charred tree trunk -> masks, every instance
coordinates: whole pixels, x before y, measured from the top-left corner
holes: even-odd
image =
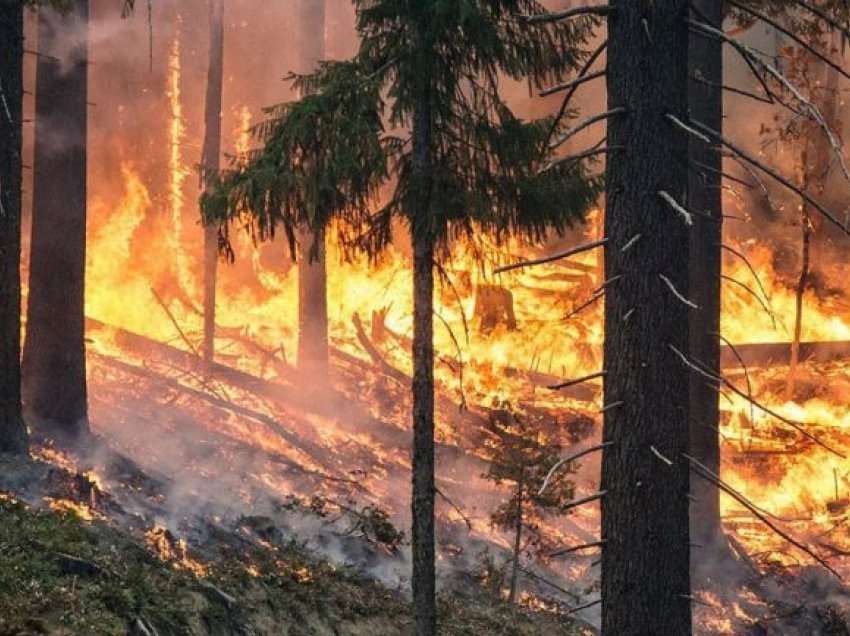
[[[699,308],[690,312],[690,355],[713,369],[720,369],[720,338],[723,209],[722,202],[722,157],[719,148],[691,136],[689,149],[690,169],[688,187],[689,207],[696,213],[690,239],[690,279],[691,299]],[[723,96],[720,87],[723,80],[723,60],[722,41],[704,37],[692,37],[689,46],[689,108],[692,117],[719,132],[723,130]],[[692,373],[690,380],[690,446],[692,455],[716,473],[720,474],[719,393],[702,377]],[[704,480],[699,480],[692,485],[695,499],[691,509],[691,535],[694,543],[704,546],[699,554],[712,561],[716,553],[713,547],[722,549],[723,537],[720,519],[719,490]],[[723,24],[722,0],[694,0],[694,5],[711,24]]]
[[[223,24],[224,0],[211,0],[210,9],[210,42],[205,111],[205,134],[202,163],[202,176],[204,188],[209,187],[214,181],[220,169],[221,139],[221,120],[223,77]],[[215,226],[209,225],[204,228],[204,313],[203,354],[204,370],[208,371],[214,361],[215,346],[216,290],[218,246],[218,234]]]
[[[626,149],[610,155],[607,166],[606,279],[620,278],[608,288],[606,304],[604,441],[612,445],[604,453],[602,467],[602,539],[606,542],[602,556],[602,632],[604,636],[687,635],[691,633],[688,496],[689,492],[688,446],[689,378],[676,351],[687,353],[689,328],[688,281],[689,231],[685,216],[663,200],[660,191],[682,203],[687,189],[687,135],[668,120],[668,113],[687,121],[688,73],[687,0],[657,0],[650,2],[611,0],[614,11],[608,18],[609,38],[607,82],[609,109],[625,108],[627,112],[608,121],[608,144]]]
[[[2,2],[0,6],[0,78],[0,452],[24,453],[27,449],[27,433],[22,416],[21,395],[20,343],[21,333],[21,291],[20,268],[21,240],[22,103],[23,91],[22,75],[23,59],[23,8],[21,2]]]
[[[298,270],[299,301],[298,318],[298,341],[297,366],[308,382],[328,374],[328,332],[326,260],[324,235],[303,227],[299,233],[300,259]],[[325,0],[301,0],[301,72],[312,72],[324,56]]]
[[[84,295],[86,235],[86,167],[88,39],[88,0],[74,0],[67,16],[42,6],[39,13],[39,54],[37,64],[33,210],[27,325],[23,356],[25,406],[36,424],[69,441],[88,431],[84,319]]]
[[[412,504],[412,550],[413,560],[412,587],[414,608],[415,636],[436,636],[437,622],[436,609],[435,536],[434,512],[435,501],[434,388],[434,348],[433,339],[435,228],[431,199],[433,165],[431,155],[432,131],[431,93],[427,87],[421,89],[413,120],[413,138],[412,191],[410,197],[412,221],[414,307],[413,372],[412,393],[413,403]]]

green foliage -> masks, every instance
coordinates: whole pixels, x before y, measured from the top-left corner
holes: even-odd
[[[241,538],[238,551],[228,545],[218,553],[210,546],[209,578],[200,580],[174,563],[162,561],[131,536],[102,522],[86,523],[72,514],[33,510],[2,495],[0,499],[0,634],[21,636],[32,634],[77,634],[89,636],[123,636],[129,633],[143,633],[136,622],[140,617],[148,629],[163,636],[208,636],[212,634],[239,634],[308,636],[318,634],[401,636],[410,632],[410,604],[403,597],[348,567],[336,566],[309,556],[298,543],[252,548]],[[543,633],[567,636],[581,632],[546,617],[526,614],[466,587],[467,597],[440,599],[446,622],[441,632],[448,636],[477,636],[481,634],[524,636]],[[68,567],[71,558],[90,565],[76,571]],[[217,590],[225,591],[236,602],[232,606]]]
[[[334,225],[344,245],[376,256],[390,241],[394,218],[412,222],[418,208],[413,200],[422,193],[413,179],[411,133],[415,109],[426,99],[432,133],[427,150],[434,173],[427,189],[429,225],[444,248],[455,237],[481,231],[492,233],[500,240],[511,233],[538,240],[551,230],[561,232],[579,219],[599,194],[599,182],[587,178],[579,164],[546,168],[552,155],[547,143],[551,120],[523,121],[513,114],[501,95],[500,78],[529,78],[535,82],[560,78],[576,67],[583,55],[578,51],[596,23],[588,17],[557,25],[525,24],[519,15],[540,13],[545,9],[534,0],[357,0],[356,5],[361,47],[354,60],[323,64],[315,74],[293,78],[303,99],[268,110],[271,119],[255,129],[262,148],[224,174],[218,186],[201,199],[205,223],[220,224],[223,250],[228,251],[228,224],[238,223],[262,241],[282,228],[294,254],[295,228],[306,225],[316,232]]]
[[[574,498],[574,485],[569,478],[572,466],[562,467],[550,480],[544,492],[539,494],[549,472],[558,461],[561,449],[543,430],[544,423],[518,411],[509,404],[505,403],[491,413],[488,423],[489,435],[485,444],[484,451],[490,463],[488,471],[484,476],[498,484],[509,484],[513,490],[511,498],[499,506],[491,515],[491,521],[495,527],[505,530],[514,531],[520,523],[531,536],[529,548],[546,547],[546,537],[541,535],[539,525],[536,521],[544,514],[558,514]]]

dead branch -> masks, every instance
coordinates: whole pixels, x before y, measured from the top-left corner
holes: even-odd
[[[760,410],[797,431],[806,438],[844,460],[845,456],[822,441],[816,436],[806,431],[802,424],[784,416],[749,396],[725,377],[709,369],[702,363],[698,361],[693,361],[672,344],[667,344],[674,354],[678,356],[686,366],[714,383],[727,386],[734,393],[746,400]]]
[[[441,497],[448,505],[456,511],[464,522],[470,532],[474,529],[471,521],[461,509],[458,505],[453,502],[439,487],[435,487],[435,493]]]
[[[599,147],[605,140],[605,138],[593,147],[585,151],[578,153],[562,157],[543,167],[538,173],[542,173],[552,169],[554,167],[559,166],[565,163],[569,163],[568,168],[572,168],[573,164],[576,164],[585,159],[619,150],[624,150],[625,146],[620,145]]]
[[[728,4],[735,7],[740,10],[745,12],[767,24],[791,39],[799,45],[824,63],[832,68],[845,78],[850,79],[850,75],[842,68],[793,32],[785,27],[780,23],[761,12],[751,7],[749,7],[733,0],[728,0]]]
[[[567,388],[593,380],[599,378],[603,378],[607,375],[607,371],[601,371],[555,385],[548,386],[547,388],[551,390],[559,390]]]
[[[688,299],[683,295],[678,290],[673,283],[667,276],[663,274],[659,274],[659,277],[666,285],[677,299],[684,304],[689,307],[693,309],[699,309],[699,306]]]
[[[542,97],[548,96],[558,92],[571,89],[598,78],[606,76],[607,71],[603,69],[595,72],[580,76],[575,79],[543,90],[539,92],[539,96]]]
[[[352,316],[352,322],[356,331],[356,336],[360,345],[385,375],[405,385],[409,384],[411,378],[388,363],[368,337],[364,329],[359,315],[355,312]]]
[[[547,13],[534,15],[523,15],[518,17],[528,24],[532,24],[548,22],[555,22],[575,17],[588,16],[605,17],[614,12],[614,8],[607,5],[598,5],[594,6],[580,6],[558,12]]]
[[[843,580],[840,574],[833,569],[825,560],[815,553],[812,549],[796,540],[768,519],[766,515],[762,514],[756,506],[734,489],[726,486],[719,477],[703,464],[684,452],[683,456],[692,464],[692,469],[695,474],[727,493],[752,513],[758,519],[786,541],[807,554],[837,578]]]
[[[518,269],[545,264],[560,260],[607,245],[608,239],[605,238],[600,240],[577,246],[568,250],[549,256],[531,260],[522,261],[512,264],[500,267],[494,270],[494,274],[499,274]]]
[[[519,571],[528,576],[572,598],[576,601],[580,600],[580,597],[574,593],[558,585],[536,573],[531,570],[522,567],[518,567]]]
[[[591,116],[581,121],[574,127],[567,131],[556,140],[549,145],[550,150],[554,150],[562,145],[572,137],[596,123],[607,120],[614,116],[626,113],[627,109],[623,107],[618,107],[596,115]]]
[[[741,281],[727,275],[721,273],[721,279],[739,286],[755,298],[770,317],[772,321],[774,329],[776,329],[777,323],[775,314],[767,302],[763,299],[750,287]]]
[[[591,607],[593,607],[602,603],[602,598],[596,600],[570,609],[565,612],[564,611],[564,615],[569,615]]]
[[[182,329],[174,316],[163,299],[152,286],[150,290],[154,298],[164,311],[177,331],[179,336],[183,341],[196,356],[200,356],[197,349],[188,338]]]
[[[738,183],[748,189],[752,189],[756,186],[750,183],[745,180],[708,165],[695,160],[690,160],[691,167],[699,173],[704,179],[706,178],[705,171],[710,172],[719,176],[722,178]]]
[[[690,75],[691,80],[716,89],[741,95],[766,104],[775,104],[774,100],[770,99],[749,91],[720,83],[707,80],[698,73],[695,73]]]
[[[661,190],[657,194],[664,202],[682,217],[686,225],[691,226],[693,225],[693,214],[676,201],[675,198],[665,191]]]
[[[464,370],[465,366],[462,349],[455,335],[453,330],[447,320],[435,309],[433,312],[445,327],[456,348],[458,364],[458,380],[460,399],[459,407],[462,411],[466,409],[467,405],[464,387]]]
[[[744,160],[767,174],[784,186],[795,193],[816,209],[845,234],[850,236],[850,229],[840,221],[827,209],[819,203],[803,190],[793,184],[779,173],[753,157],[738,146],[701,122],[691,120],[691,124],[701,131],[712,136],[720,143]]]
[[[604,540],[574,546],[556,551],[546,555],[551,558],[562,556],[586,549],[605,546],[606,541]]]
[[[579,499],[573,501],[563,506],[560,510],[563,513],[574,508],[600,500],[608,493],[605,489],[592,495]]]
[[[755,421],[754,410],[752,384],[748,368],[743,358],[736,347],[721,333],[717,332],[712,332],[709,335],[719,338],[735,356],[742,368],[744,373],[747,386],[748,399],[750,408],[750,420]]]
[[[755,268],[745,254],[727,244],[723,243],[720,245],[721,249],[725,250],[736,256],[742,260],[748,268],[756,282],[764,298],[769,301],[770,298]]]
[[[546,137],[544,148],[548,148],[552,138],[567,110],[569,103],[581,85],[576,85],[567,93],[556,116],[553,120],[550,128]],[[608,42],[606,38],[591,55],[577,75],[577,79],[587,75],[591,67],[606,49]]]
[[[549,470],[539,491],[538,492],[538,496],[542,495],[546,489],[553,475],[563,466],[579,459],[587,455],[609,447],[614,443],[609,441],[578,452],[560,460]]]
[[[722,30],[716,29],[704,23],[688,20],[690,25],[734,46],[739,53],[747,58],[753,63],[764,69],[768,74],[776,79],[803,107],[809,113],[809,118],[815,121],[825,134],[833,152],[838,161],[845,179],[850,183],[850,171],[846,164],[840,144],[837,137],[815,104],[804,97],[800,91],[785,75],[768,63],[758,57],[751,48],[727,36]],[[792,108],[790,109],[797,114],[803,114]],[[784,106],[791,108],[786,104],[780,101]],[[770,93],[774,98],[776,94]]]

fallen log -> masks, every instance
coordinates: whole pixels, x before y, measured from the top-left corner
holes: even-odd
[[[779,342],[777,343],[762,343],[736,344],[735,347],[748,367],[762,367],[776,365],[788,365],[791,358],[791,342]],[[822,341],[820,342],[800,342],[799,359],[802,362],[828,362],[840,360],[850,360],[850,341]],[[736,357],[729,346],[721,346],[721,367],[726,368],[737,368],[741,366],[740,362]]]

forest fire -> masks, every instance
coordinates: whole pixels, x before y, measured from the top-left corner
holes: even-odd
[[[303,244],[296,263],[282,228],[273,239],[243,218],[230,219],[231,262],[220,261],[216,275],[214,360],[204,364],[205,294],[204,233],[198,202],[204,188],[203,53],[207,41],[194,27],[202,8],[163,3],[150,20],[163,29],[145,86],[112,97],[94,80],[101,126],[115,125],[114,135],[90,135],[85,267],[86,364],[90,427],[104,445],[91,453],[65,452],[60,437],[34,435],[29,454],[49,468],[45,486],[22,488],[20,499],[93,524],[114,522],[131,528],[157,560],[206,584],[229,607],[237,601],[211,581],[217,569],[203,542],[214,539],[231,552],[250,554],[237,570],[261,582],[269,571],[303,586],[325,580],[321,565],[286,560],[281,554],[297,542],[336,565],[350,564],[392,589],[408,586],[411,557],[411,411],[416,412],[417,344],[414,249],[406,238],[406,221],[395,218],[393,239],[382,253],[354,253],[333,230],[350,219],[335,219],[324,226],[329,374],[311,376],[299,362],[299,268],[306,267]],[[612,253],[618,260],[643,239],[638,232],[625,246],[611,247],[603,195],[572,229],[546,241],[482,232],[452,238],[446,257],[434,260],[433,328],[436,560],[439,581],[474,581],[511,605],[577,622],[580,629],[598,630],[605,554],[603,454],[615,446],[604,424],[624,403],[609,396],[606,312],[622,275],[610,276]],[[763,192],[727,160],[722,177],[749,190],[742,195],[726,183],[722,204],[731,211],[723,228],[720,333],[720,368],[712,368],[669,343],[682,374],[697,374],[720,395],[719,423],[721,461],[717,475],[700,464],[691,479],[706,478],[720,488],[720,518],[729,544],[715,571],[675,597],[690,603],[698,635],[807,633],[802,608],[820,594],[847,603],[838,579],[850,575],[850,287],[833,239],[818,225],[823,248],[800,285],[799,226],[807,205],[783,200],[781,224],[764,212]],[[233,171],[249,169],[264,141],[262,128],[252,128],[272,114],[245,89],[257,79],[240,77],[237,63],[228,61],[221,145]],[[524,86],[505,90],[521,110],[551,109],[549,103],[527,97]],[[370,215],[380,216],[389,196],[383,186],[369,192]],[[652,461],[666,469],[683,461],[655,444]],[[676,301],[699,310],[669,277],[659,276]],[[546,256],[585,243],[602,245],[560,259]],[[94,56],[112,54],[117,45],[108,38],[91,46]],[[22,271],[25,305],[30,247],[25,241]],[[674,211],[693,223],[692,214],[668,194]],[[18,497],[0,480],[0,503]],[[619,317],[621,330],[637,310],[636,306]],[[252,551],[269,554],[271,566]]]

